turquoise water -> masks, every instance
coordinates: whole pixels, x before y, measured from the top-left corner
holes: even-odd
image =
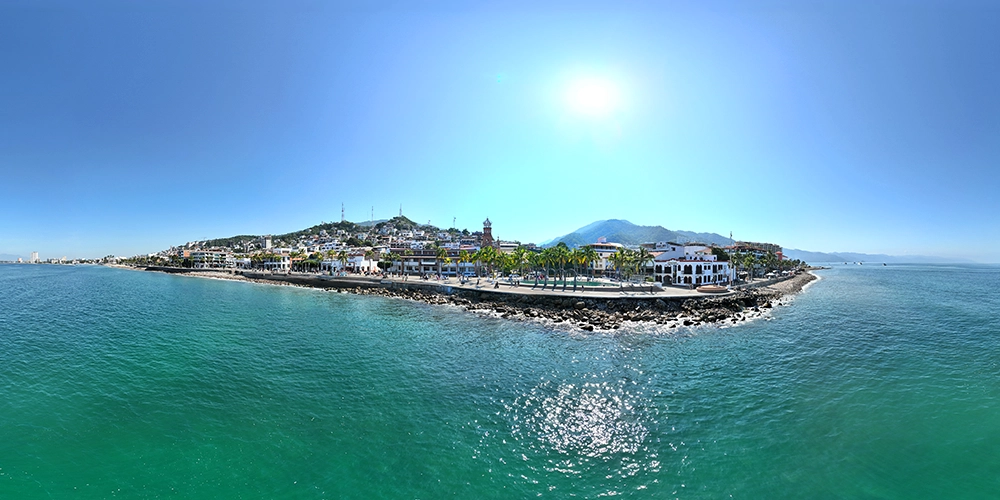
[[[0,498],[125,497],[227,498],[592,498],[607,495],[662,498],[980,498],[997,496],[1000,486],[1000,268],[988,266],[837,266],[769,320],[725,329],[709,328],[668,332],[583,333],[476,316],[457,309],[390,299],[92,267],[0,265]]]

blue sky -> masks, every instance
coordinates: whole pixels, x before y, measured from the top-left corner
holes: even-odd
[[[807,250],[952,256],[999,263],[1000,160],[1000,7],[991,2],[606,2],[497,3],[447,2],[94,2],[5,2],[0,10],[0,183],[0,254],[84,257],[145,253],[204,238],[292,231],[339,218],[343,202],[348,220],[387,219],[399,211],[419,222],[475,228],[489,216],[499,237],[538,243],[601,219],[616,218],[673,229],[713,232]]]

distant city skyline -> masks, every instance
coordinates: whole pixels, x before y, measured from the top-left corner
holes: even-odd
[[[344,3],[282,2],[129,3],[99,1],[82,4],[6,4],[0,7],[0,61],[6,73],[0,84],[0,210],[0,256],[85,258],[152,253],[184,242],[246,234],[279,234],[342,218],[358,222],[404,214],[416,222],[475,230],[489,216],[499,237],[539,243],[604,218],[728,236],[810,251],[937,256],[1000,263],[1000,232],[997,225],[1000,145],[1000,69],[993,63],[1000,40],[1000,6],[985,2],[745,3],[510,3],[494,6],[445,2],[388,6]]]

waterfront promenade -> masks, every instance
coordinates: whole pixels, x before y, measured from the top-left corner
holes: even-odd
[[[543,289],[529,285],[515,286],[511,283],[502,281],[498,285],[490,280],[471,280],[463,283],[406,277],[357,276],[334,276],[304,273],[233,272],[151,267],[147,270],[210,278],[247,281],[258,283],[308,287],[355,294],[402,298],[437,305],[450,304],[478,312],[506,318],[545,321],[569,324],[584,330],[615,330],[630,322],[661,325],[666,328],[725,322],[735,323],[763,316],[786,295],[796,292],[817,277],[810,273],[802,273],[778,282],[752,288],[734,290],[724,293],[704,293],[689,289],[648,287],[629,289],[610,287],[606,290],[573,291],[572,286]]]
[[[462,282],[454,278],[440,280],[420,278],[416,276],[392,276],[388,277],[356,275],[332,276],[324,274],[292,272],[288,273],[272,273],[268,271],[195,269],[160,267],[146,267],[147,270],[204,277],[290,284],[318,288],[407,288],[449,294],[459,291],[506,295],[520,295],[534,297],[547,297],[605,299],[627,298],[642,299],[672,299],[679,300],[730,296],[742,289],[764,289],[782,294],[795,293],[816,276],[806,273],[768,280],[762,280],[742,284],[729,291],[721,293],[707,293],[685,287],[626,284],[622,286],[615,286],[609,282],[604,286],[584,286],[582,279],[575,288],[570,280],[565,287],[561,285],[535,285],[533,281],[523,281],[516,285],[504,279],[473,278]]]

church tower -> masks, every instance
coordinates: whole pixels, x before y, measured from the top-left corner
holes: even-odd
[[[489,246],[492,247],[496,247],[495,242],[492,234],[491,225],[492,227],[491,221],[487,218],[484,222],[483,234],[482,241],[482,246],[485,247]]]

